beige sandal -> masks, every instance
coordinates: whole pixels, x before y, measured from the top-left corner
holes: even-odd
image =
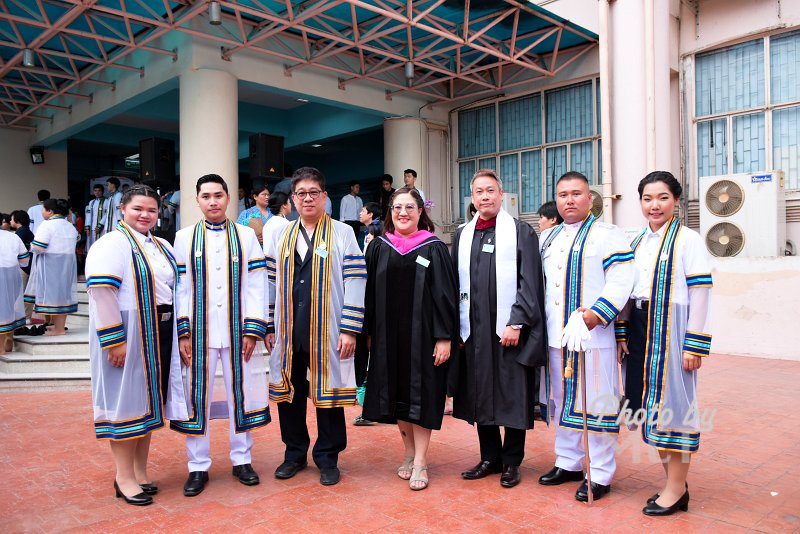
[[[427,465],[413,465],[411,469],[412,469],[412,475],[409,480],[409,488],[416,491],[426,489],[428,486],[429,481],[427,476],[423,476],[421,472],[427,471]],[[417,482],[422,482],[422,485],[416,487],[411,484]]]
[[[412,469],[414,457],[406,457],[403,463],[398,467],[397,472],[398,477],[403,480],[409,480],[412,475]]]

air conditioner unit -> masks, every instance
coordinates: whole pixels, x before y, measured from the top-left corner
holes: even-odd
[[[592,204],[591,211],[594,215],[596,219],[602,221],[603,219],[604,204],[603,203],[603,192],[602,185],[590,185],[590,191],[592,195]]]
[[[518,195],[515,193],[508,193],[504,193],[502,206],[512,217],[519,218],[519,208]],[[469,212],[469,206],[472,202],[472,197],[470,196],[463,197],[464,217],[465,222],[470,221]]]
[[[786,244],[786,234],[784,176],[782,171],[763,171],[763,172],[700,177],[700,232],[710,253],[717,257],[772,257],[784,255]]]

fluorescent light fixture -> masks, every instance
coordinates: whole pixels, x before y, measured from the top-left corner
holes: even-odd
[[[44,163],[44,148],[41,146],[33,146],[29,149],[30,151],[31,163],[35,165]]]
[[[414,77],[414,63],[410,61],[407,61],[404,66],[404,70],[405,78],[409,80],[413,79]]]
[[[321,144],[316,143],[311,145],[311,146],[315,148],[318,148],[322,146]]]
[[[305,98],[296,98],[296,102],[303,103],[309,103],[309,100]]]
[[[222,16],[220,3],[216,1],[211,1],[208,6],[208,11],[209,23],[212,25],[220,25],[222,21]]]
[[[25,48],[23,51],[23,57],[22,62],[23,66],[27,67],[31,67],[35,66],[35,62],[33,50],[29,48]]]

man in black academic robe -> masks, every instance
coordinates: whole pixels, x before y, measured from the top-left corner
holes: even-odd
[[[515,219],[502,209],[503,186],[494,171],[481,170],[471,179],[472,198],[480,216],[456,231],[453,247],[453,257],[459,278],[461,329],[461,340],[464,345],[463,357],[456,360],[451,368],[450,383],[454,398],[453,416],[477,425],[482,460],[474,467],[462,473],[463,478],[471,480],[502,472],[501,485],[508,488],[517,485],[520,479],[519,467],[524,455],[525,431],[532,428],[539,390],[538,378],[541,368],[547,364],[546,337],[541,262],[536,234],[528,224]],[[500,426],[505,427],[504,441],[500,434]]]

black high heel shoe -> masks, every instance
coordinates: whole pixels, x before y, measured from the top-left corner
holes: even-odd
[[[143,492],[131,497],[126,496],[120,489],[115,479],[114,483],[114,487],[117,498],[123,498],[126,503],[131,505],[140,506],[144,506],[149,505],[153,503],[152,497]]]
[[[146,495],[154,495],[158,493],[159,489],[155,484],[149,483],[142,483],[144,484],[139,484],[140,487]]]
[[[654,502],[648,503],[642,510],[643,514],[649,516],[666,516],[674,514],[676,511],[680,510],[684,512],[688,512],[688,504],[690,499],[688,491],[686,491],[681,498],[672,505],[667,507],[663,507]]]
[[[661,494],[657,493],[652,496],[646,501],[648,505],[649,504],[654,502],[661,496],[659,495]],[[685,488],[688,493],[688,482],[685,482]]]

